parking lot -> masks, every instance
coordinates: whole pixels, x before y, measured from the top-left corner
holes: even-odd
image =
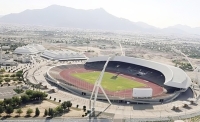
[[[0,99],[9,98],[14,97],[12,96],[16,95],[15,91],[12,89],[16,88],[12,86],[7,87],[9,86],[4,86],[6,87],[1,87],[0,90]]]

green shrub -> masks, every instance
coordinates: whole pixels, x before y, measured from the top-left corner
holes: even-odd
[[[19,81],[23,81],[23,78],[18,78]]]
[[[22,89],[13,89],[15,92],[19,94],[24,92],[24,90]]]
[[[4,73],[5,71],[5,69],[1,69],[0,72],[0,73]]]
[[[23,82],[19,81],[18,84],[21,84]]]
[[[9,77],[11,75],[7,74],[5,75],[3,76],[5,77]]]
[[[10,75],[10,77],[17,77],[15,76],[17,75],[14,74]]]
[[[17,78],[12,78],[13,81],[17,81],[19,79]]]
[[[29,109],[27,109],[26,113],[29,117],[33,112],[33,111],[30,107]]]
[[[10,82],[10,80],[12,79],[8,78],[3,79],[6,81],[4,82]]]
[[[0,79],[0,83],[4,82],[3,81],[3,79]]]

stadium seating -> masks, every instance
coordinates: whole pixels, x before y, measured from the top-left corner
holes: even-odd
[[[165,79],[164,75],[160,72],[153,69],[137,65],[123,62],[110,61],[107,66],[106,71],[110,71],[112,72],[124,74],[136,77],[152,82],[166,89],[167,91],[167,93],[172,93],[176,91],[180,90],[180,89],[172,87],[166,86],[164,85]],[[88,62],[84,65],[85,67],[85,69],[89,69],[102,70],[105,63],[105,61],[99,61],[97,62]]]

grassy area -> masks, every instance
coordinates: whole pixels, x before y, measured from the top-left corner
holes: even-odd
[[[116,91],[128,89],[132,88],[136,88],[145,86],[146,85],[139,82],[133,81],[135,80],[128,79],[124,77],[120,76],[116,76],[116,74],[112,74],[112,73],[105,72],[104,75],[102,82],[102,84],[101,82],[103,88],[111,91]],[[96,71],[94,72],[78,73],[71,74],[71,75],[84,81],[89,83],[94,84],[96,80],[100,74],[100,72]]]

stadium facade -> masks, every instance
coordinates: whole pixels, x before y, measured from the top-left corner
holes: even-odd
[[[119,95],[107,94],[110,100],[116,101],[120,101],[136,103],[143,103],[156,104],[162,102],[169,102],[175,99],[182,93],[190,89],[191,84],[191,80],[188,76],[182,69],[172,66],[152,61],[137,58],[122,56],[116,56],[110,60],[107,66],[106,71],[109,72],[114,72],[129,76],[138,78],[144,80],[148,82],[151,82],[163,88],[164,93],[160,95],[156,96],[148,97],[137,97],[137,98],[133,96],[131,97],[126,97],[125,95],[121,94]],[[72,64],[71,66],[69,65],[64,65],[51,67],[47,72],[47,74],[46,79],[51,82],[64,89],[75,94],[81,95],[85,95],[82,97],[87,97],[89,98],[91,94],[91,90],[87,89],[90,87],[84,89],[81,85],[74,84],[74,81],[70,81],[70,79],[64,79],[60,76],[60,72],[61,72],[66,69],[71,69],[69,70],[75,69],[76,72],[77,70],[76,69],[83,68],[87,70],[96,70],[100,71],[102,70],[104,65],[108,58],[108,56],[103,56],[99,57],[95,57],[88,59],[86,63],[83,65],[79,64],[79,65]],[[104,96],[101,92],[98,96],[98,99],[105,100]],[[139,91],[142,92],[142,89]],[[157,89],[152,89],[155,90]]]

